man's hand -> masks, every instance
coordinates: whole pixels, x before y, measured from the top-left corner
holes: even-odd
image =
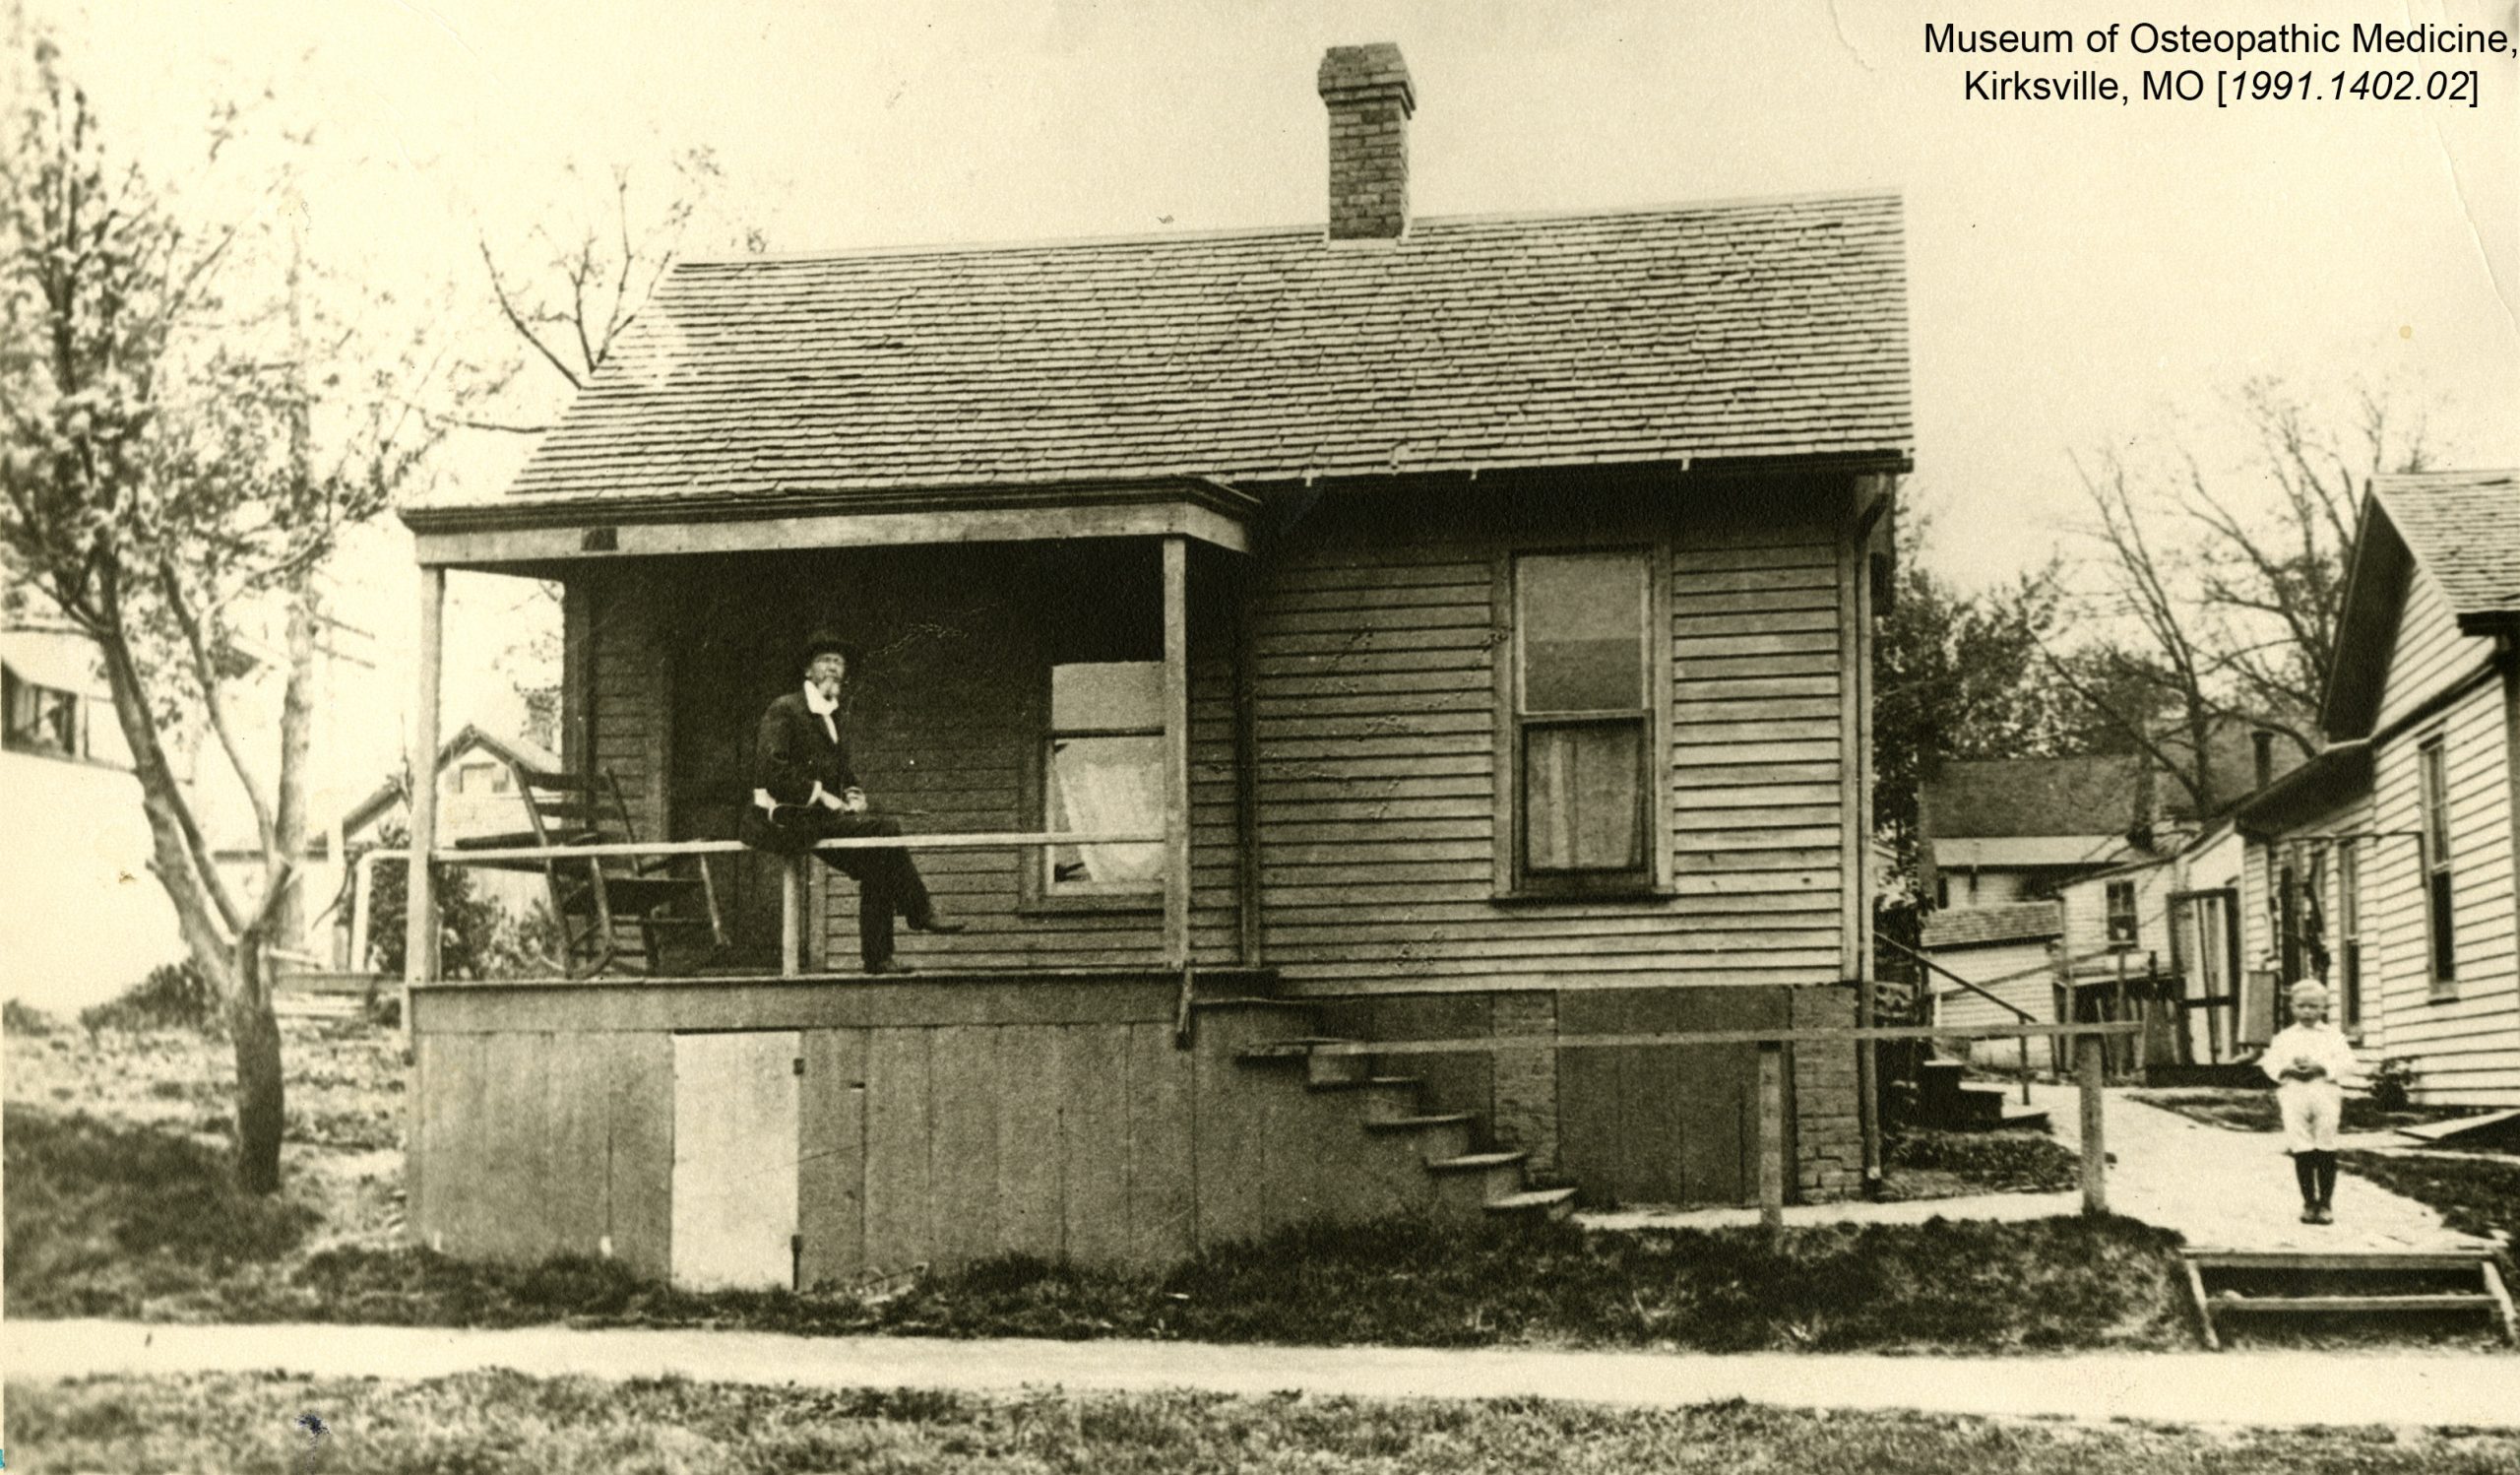
[[[865,812],[869,806],[867,797],[862,789],[852,786],[845,791],[839,802],[839,807],[846,812],[858,813]]]

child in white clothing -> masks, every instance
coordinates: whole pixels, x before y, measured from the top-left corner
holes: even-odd
[[[2328,991],[2314,980],[2298,982],[2289,993],[2293,1024],[2273,1037],[2260,1059],[2260,1067],[2275,1083],[2278,1103],[2303,1202],[2302,1223],[2333,1224],[2332,1202],[2336,1177],[2336,1145],[2346,1084],[2360,1082],[2361,1072],[2352,1047],[2340,1029],[2328,1020]]]

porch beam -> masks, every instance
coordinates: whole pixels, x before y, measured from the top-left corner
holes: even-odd
[[[418,678],[410,762],[410,856],[407,891],[406,987],[433,982],[437,976],[438,911],[429,857],[437,846],[437,789],[436,760],[439,744],[440,702],[446,571],[439,567],[422,567],[419,616]],[[405,1019],[410,1018],[407,993]]]
[[[1072,505],[1022,505],[926,511],[845,513],[706,520],[724,508],[695,505],[688,520],[606,521],[618,514],[600,506],[577,510],[568,522],[539,525],[421,529],[414,534],[421,565],[492,568],[505,564],[574,562],[665,555],[1102,538],[1196,539],[1238,553],[1250,551],[1249,533],[1241,520],[1224,511],[1187,500]]]
[[[1190,957],[1190,819],[1188,624],[1186,591],[1188,540],[1173,535],[1163,542],[1164,699],[1165,703],[1164,812],[1166,870],[1164,933],[1166,959],[1169,967],[1186,968]]]

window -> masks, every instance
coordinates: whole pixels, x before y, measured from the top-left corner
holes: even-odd
[[[1653,746],[1649,564],[1642,551],[1526,555],[1515,560],[1513,582],[1513,795],[1517,813],[1516,888],[1538,893],[1576,893],[1642,888],[1653,880],[1651,753]]]
[[[2449,818],[2447,805],[2444,747],[2437,737],[2419,748],[2419,798],[2431,991],[2435,997],[2455,994],[2456,960]]]
[[[463,763],[458,769],[456,791],[464,795],[499,795],[513,792],[513,775],[505,764],[493,761],[477,761]]]
[[[1049,720],[1042,760],[1044,826],[1048,832],[1150,832],[1163,828],[1163,664],[1158,662],[1057,664],[1050,669]],[[1043,849],[1042,895],[1053,896],[1161,893],[1165,848],[1159,843],[1142,844],[1054,846]]]
[[[2107,933],[2109,945],[2112,947],[2133,947],[2140,941],[2135,883],[2131,880],[2114,880],[2107,883],[2106,896]]]
[[[0,667],[0,746],[10,751],[91,761],[128,768],[130,761],[119,728],[100,699],[29,680],[10,668]]]
[[[2359,884],[2359,854],[2357,842],[2349,839],[2339,843],[2337,855],[2337,923],[2339,977],[2339,1011],[2341,1023],[2348,1028],[2360,1024],[2362,1016],[2362,956]]]

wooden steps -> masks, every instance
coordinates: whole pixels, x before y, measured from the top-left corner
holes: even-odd
[[[1309,1006],[1292,1000],[1242,998],[1202,1000],[1193,1005],[1204,1037],[1229,1050],[1234,1062],[1249,1069],[1292,1071],[1300,1064],[1305,1091],[1335,1109],[1332,1121],[1371,1140],[1378,1140],[1414,1153],[1414,1164],[1404,1171],[1420,1185],[1403,1196],[1449,1220],[1479,1218],[1533,1222],[1566,1217],[1572,1210],[1576,1190],[1570,1187],[1532,1188],[1526,1178],[1527,1153],[1515,1150],[1480,1150],[1483,1124],[1476,1114],[1428,1111],[1419,1103],[1423,1084],[1415,1076],[1376,1074],[1372,1056],[1351,1052],[1323,1053],[1319,1046],[1352,1046],[1357,1042],[1298,1032],[1312,1022]],[[1316,1154],[1325,1161],[1341,1158],[1344,1149],[1324,1141]],[[1391,1184],[1386,1167],[1368,1170],[1379,1184]]]
[[[2183,1250],[2182,1259],[2204,1345],[2211,1351],[2222,1347],[2218,1317],[2233,1315],[2401,1313],[2483,1312],[2493,1317],[2507,1343],[2520,1347],[2520,1323],[2491,1250],[2450,1251],[2323,1251]],[[2258,1288],[2229,1285],[2208,1287],[2209,1275],[2254,1279]],[[2474,1278],[2475,1291],[2447,1289],[2460,1278]]]

